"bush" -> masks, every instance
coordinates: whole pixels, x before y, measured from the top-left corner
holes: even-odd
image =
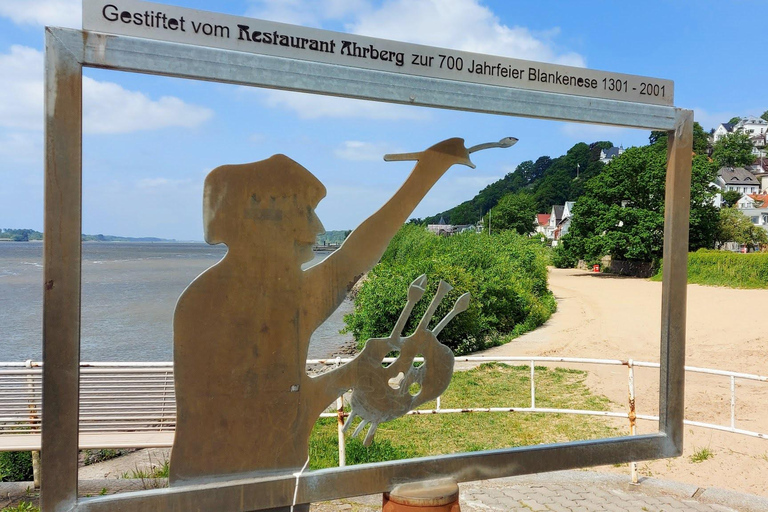
[[[455,287],[442,302],[432,320],[432,327],[449,312],[457,298],[465,292],[472,294],[469,309],[454,319],[440,335],[440,339],[458,355],[480,350],[497,343],[501,334],[519,335],[536,327],[548,319],[555,308],[555,302],[547,287],[546,253],[540,242],[508,232],[493,235],[469,233],[448,237],[438,237],[417,226],[407,225],[402,228],[393,239],[379,264],[370,272],[355,301],[355,311],[345,317],[347,331],[352,333],[361,347],[368,338],[389,336],[407,300],[408,285],[421,274],[427,274],[429,285],[423,299],[417,304],[404,330],[404,335],[410,334],[419,322],[434,294],[441,279]]]
[[[18,482],[31,481],[33,477],[32,459],[31,452],[0,452],[0,482]]]
[[[688,283],[717,286],[725,286],[735,288],[768,288],[768,253],[753,253],[743,254],[726,251],[709,250],[702,249],[688,254]],[[663,273],[663,267],[654,278],[654,280],[661,280]]]
[[[567,251],[564,244],[560,243],[552,249],[551,258],[552,265],[558,268],[575,268],[578,263],[578,259],[571,252]]]

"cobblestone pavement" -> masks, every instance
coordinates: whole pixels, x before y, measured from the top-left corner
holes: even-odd
[[[644,479],[637,485],[632,485],[627,476],[602,474],[586,471],[567,471],[540,475],[509,478],[461,484],[461,512],[531,511],[576,512],[673,512],[680,511],[703,512],[768,512],[768,499],[750,495],[716,489],[705,489],[690,485],[655,479]],[[354,512],[372,512],[381,510],[381,495],[347,499],[312,505],[311,512],[349,511]]]
[[[628,476],[587,471],[565,471],[552,473],[474,482],[460,484],[461,512],[537,512],[541,511],[564,512],[661,512],[689,511],[694,512],[768,512],[768,498],[712,488],[701,488],[691,485],[650,478],[642,479],[638,485],[632,485]],[[381,512],[382,495],[371,495],[315,504],[310,507],[311,512]],[[112,493],[141,489],[147,482],[113,478],[81,481],[80,491],[85,495],[98,495],[106,488]],[[29,483],[0,483],[0,509],[26,501],[36,502],[36,493],[28,493]]]

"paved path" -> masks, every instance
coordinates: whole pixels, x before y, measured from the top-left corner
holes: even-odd
[[[532,511],[575,512],[673,512],[677,511],[706,512],[763,512],[768,510],[768,499],[751,495],[716,489],[705,489],[690,485],[655,479],[644,479],[637,485],[632,485],[626,476],[604,474],[587,471],[565,471],[554,473],[501,479],[461,484],[461,512],[528,512]],[[335,501],[311,506],[311,512],[349,511],[354,512],[372,512],[381,510],[381,496],[376,495]]]

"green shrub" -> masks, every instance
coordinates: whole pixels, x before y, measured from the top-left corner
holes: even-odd
[[[429,281],[427,292],[415,308],[404,330],[404,335],[410,334],[419,322],[433,296],[441,279],[452,285],[453,289],[443,301],[432,319],[432,327],[449,312],[457,298],[465,292],[472,294],[469,309],[454,319],[440,335],[440,340],[454,350],[457,355],[473,352],[498,343],[501,335],[519,335],[542,324],[555,309],[555,302],[547,287],[546,249],[537,241],[508,232],[493,235],[469,233],[448,237],[438,237],[418,226],[406,225],[394,237],[380,263],[371,272],[356,298],[354,312],[345,317],[347,331],[352,333],[360,346],[369,338],[389,336],[407,300],[408,285],[421,274],[426,274]]]
[[[716,286],[723,286],[735,288],[768,288],[768,253],[755,253],[741,254],[728,251],[708,250],[703,249],[688,254],[688,283]],[[664,268],[660,268],[659,272],[654,276],[653,280],[661,280]]]
[[[552,249],[551,258],[552,265],[558,268],[575,268],[578,263],[578,258],[571,252],[567,251],[564,244],[560,243]]]
[[[32,459],[31,452],[0,452],[0,481],[5,482],[18,482],[31,481],[33,477]]]

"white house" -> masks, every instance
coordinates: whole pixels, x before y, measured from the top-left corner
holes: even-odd
[[[718,176],[715,182],[720,189],[724,191],[735,191],[744,195],[749,194],[755,194],[760,192],[761,185],[756,176],[746,169],[739,167],[722,167],[718,172]]]
[[[552,232],[550,229],[550,214],[536,214],[535,221],[535,233],[542,235],[550,240],[552,237]]]
[[[768,121],[758,117],[752,116],[747,116],[735,124],[721,123],[713,134],[713,141],[716,142],[725,135],[729,133],[741,132],[749,135],[753,148],[752,152],[757,156],[765,156],[765,151],[768,134]]]
[[[736,202],[736,207],[741,210],[747,209],[751,209],[755,207],[755,200],[752,196],[748,195],[744,195]]]
[[[600,161],[607,165],[610,161],[614,158],[624,153],[624,147],[612,147],[607,149],[601,149],[600,156]]]
[[[721,138],[729,133],[732,133],[734,129],[734,125],[727,123],[721,123],[715,130],[713,134],[713,141],[716,142]]]
[[[568,232],[572,217],[572,212],[575,202],[571,201],[565,203],[563,211],[563,215],[559,225],[558,239],[564,235]]]
[[[755,135],[765,135],[768,131],[768,121],[754,116],[747,116],[739,121],[734,127],[734,131],[740,131],[749,134],[750,136]]]

